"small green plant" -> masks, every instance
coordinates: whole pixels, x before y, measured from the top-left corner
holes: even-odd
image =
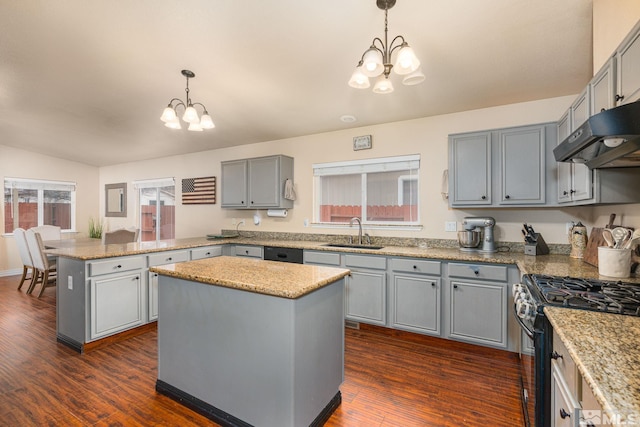
[[[95,220],[92,216],[89,220],[89,237],[92,238],[101,238],[102,236],[104,225],[102,221],[103,220]]]

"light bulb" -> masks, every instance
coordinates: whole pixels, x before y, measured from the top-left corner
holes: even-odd
[[[413,72],[419,68],[420,62],[416,56],[412,48],[405,44],[399,51],[397,56],[395,65],[394,66],[394,70],[397,74],[402,75],[408,74]]]
[[[376,81],[375,85],[374,86],[373,92],[379,94],[385,94],[393,92],[394,89],[392,83],[388,78],[383,75],[380,75]]]
[[[364,74],[362,70],[362,66],[358,66],[354,71],[349,81],[349,85],[355,88],[364,89],[370,87],[370,83],[368,77]]]
[[[190,123],[188,129],[190,131],[196,131],[200,132],[204,130],[200,124],[201,123]]]
[[[361,68],[364,75],[368,77],[373,77],[377,76],[382,72],[384,68],[382,55],[380,51],[374,48],[370,48],[364,53],[362,60],[363,64]]]
[[[177,116],[173,116],[175,117],[171,120],[165,123],[165,126],[172,129],[181,129],[181,126]]]
[[[164,122],[166,123],[171,121],[176,118],[176,113],[174,109],[169,105],[164,109],[160,119]]]
[[[425,76],[422,71],[419,67],[417,70],[412,73],[407,75],[403,78],[402,83],[405,85],[415,85],[420,83],[424,81],[425,80]]]
[[[184,114],[182,118],[185,122],[193,124],[194,123],[199,123],[199,118],[196,109],[191,105],[189,105],[186,109]]]
[[[210,116],[206,110],[205,111],[202,116],[199,125],[204,129],[213,129],[215,126]]]

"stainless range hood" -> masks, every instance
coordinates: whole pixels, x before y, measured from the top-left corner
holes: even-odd
[[[640,167],[640,101],[638,101],[609,109],[592,116],[553,150],[555,158],[558,162],[567,162],[584,163],[589,169],[628,167]]]

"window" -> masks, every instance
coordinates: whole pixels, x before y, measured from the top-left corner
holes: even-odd
[[[4,178],[4,233],[12,233],[14,229],[19,228],[27,229],[35,226],[48,225],[60,226],[62,230],[71,231],[75,230],[76,184],[72,182],[37,180],[12,178]]]
[[[140,237],[141,241],[150,241],[171,239],[175,238],[175,182],[173,178],[167,178],[163,179],[138,181],[134,182],[134,186],[138,191],[138,204],[140,216]]]
[[[320,164],[313,164],[315,193],[314,212],[314,222],[319,223],[346,224],[354,217],[361,218],[363,224],[378,225],[419,225],[419,199],[418,182],[420,157],[417,155]]]

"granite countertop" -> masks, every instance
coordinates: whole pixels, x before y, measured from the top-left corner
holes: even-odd
[[[597,268],[586,263],[581,260],[558,254],[532,256],[519,252],[497,252],[490,254],[462,251],[456,248],[443,248],[407,246],[385,246],[380,249],[354,248],[327,246],[327,242],[299,240],[277,240],[246,238],[226,238],[210,240],[203,237],[195,237],[160,241],[110,245],[79,245],[46,250],[48,254],[83,260],[88,260],[184,249],[227,244],[238,244],[295,248],[311,250],[389,256],[397,256],[445,260],[452,261],[509,264],[516,265],[522,274],[541,274],[589,278],[598,278],[604,280],[620,280],[598,275]],[[623,280],[640,284],[640,277],[636,275]]]
[[[589,385],[605,413],[613,419],[620,416],[622,425],[626,421],[640,422],[640,317],[629,316],[555,307],[545,307],[545,313],[554,329],[562,340],[585,380]]]
[[[221,256],[217,257],[150,268],[151,272],[180,279],[221,286],[285,298],[293,299],[301,297],[317,289],[339,280],[350,273],[348,269],[297,264],[238,257]]]

